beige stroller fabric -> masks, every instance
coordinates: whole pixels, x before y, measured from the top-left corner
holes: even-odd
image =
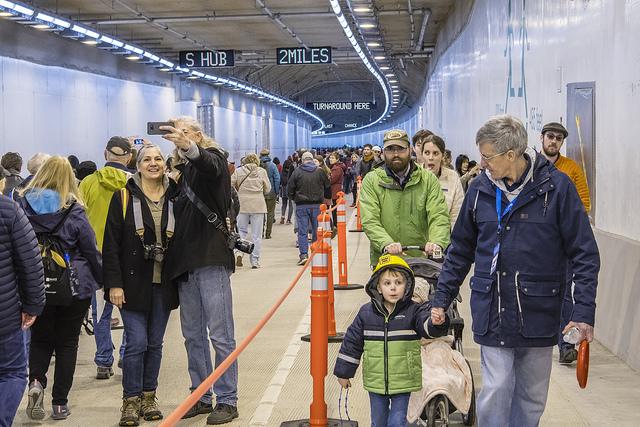
[[[457,351],[451,349],[451,336],[430,340],[422,340],[423,344],[421,349],[422,367],[422,390],[411,393],[407,415],[407,420],[412,423],[417,420],[430,400],[440,394],[445,395],[458,411],[467,414],[471,403],[472,391],[472,375],[464,357]]]

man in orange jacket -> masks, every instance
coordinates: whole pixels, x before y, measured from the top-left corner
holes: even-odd
[[[540,137],[542,146],[542,154],[560,171],[568,175],[571,180],[575,185],[586,212],[589,213],[591,208],[590,196],[586,178],[582,168],[573,160],[560,154],[560,150],[568,134],[568,132],[562,124],[555,122],[550,122],[543,126]],[[562,331],[566,325],[570,320],[573,309],[572,276],[571,270],[569,265],[569,272],[567,275],[568,282],[566,288],[562,310],[562,323],[560,326],[558,338],[559,356],[559,362],[562,364],[570,364],[577,359],[577,352],[573,344],[564,342]]]

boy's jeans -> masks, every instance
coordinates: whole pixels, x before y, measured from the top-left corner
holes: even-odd
[[[22,330],[18,329],[19,330],[0,336],[0,427],[7,427],[12,426],[14,417],[19,406],[27,383],[27,361],[24,346],[24,335]]]
[[[229,272],[222,266],[207,266],[190,271],[186,280],[179,283],[180,315],[182,332],[187,352],[189,373],[191,380],[191,391],[195,390],[213,371],[209,343],[209,339],[215,350],[215,367],[219,366],[225,358],[235,350],[234,326]],[[238,364],[236,360],[212,387],[217,402],[237,407]],[[200,400],[205,403],[211,403],[212,397],[210,390]]]
[[[407,425],[407,411],[410,397],[410,393],[405,393],[390,395],[385,395],[369,392],[371,412],[371,427],[403,427]]]
[[[141,395],[143,391],[155,391],[158,385],[158,377],[161,365],[163,340],[170,312],[163,303],[161,285],[153,283],[151,311],[144,312],[122,309],[121,312],[127,337],[123,362],[123,397],[126,398]]]
[[[482,389],[479,394],[477,403],[478,425],[484,427],[494,426],[499,427],[532,427],[537,426],[545,408],[549,384],[552,362],[552,347],[504,348],[499,347],[481,346]]]

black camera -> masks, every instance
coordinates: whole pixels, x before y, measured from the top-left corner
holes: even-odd
[[[239,234],[234,232],[229,233],[228,241],[229,249],[233,250],[234,249],[247,254],[251,254],[253,252],[255,244],[252,242],[241,238]]]
[[[157,243],[153,245],[144,245],[144,253],[143,255],[145,260],[153,260],[158,262],[162,262],[163,260],[165,249],[159,244]]]

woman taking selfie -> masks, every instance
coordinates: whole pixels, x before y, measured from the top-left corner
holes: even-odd
[[[81,324],[90,305],[92,295],[100,286],[102,271],[100,257],[96,244],[96,237],[89,223],[79,196],[74,173],[68,160],[63,157],[55,156],[48,159],[25,188],[19,192],[18,202],[26,213],[40,242],[48,289],[44,311],[31,328],[31,338],[29,358],[29,384],[27,414],[31,419],[42,420],[46,416],[43,404],[44,390],[47,385],[47,373],[53,353],[55,352],[55,370],[52,391],[52,419],[61,420],[69,417],[68,395],[73,383]],[[57,276],[64,271],[63,276]]]
[[[177,307],[177,295],[172,295],[170,289],[161,285],[161,279],[164,254],[175,227],[171,198],[176,185],[165,175],[165,162],[161,150],[155,145],[143,145],[137,156],[137,172],[128,181],[124,190],[115,192],[109,208],[105,230],[103,250],[105,289],[105,296],[113,304],[119,307],[124,324],[126,340],[123,364],[123,405],[121,411],[120,426],[137,426],[141,415],[146,421],[159,420],[163,416],[156,403],[156,391],[162,355],[163,339],[171,309]]]

